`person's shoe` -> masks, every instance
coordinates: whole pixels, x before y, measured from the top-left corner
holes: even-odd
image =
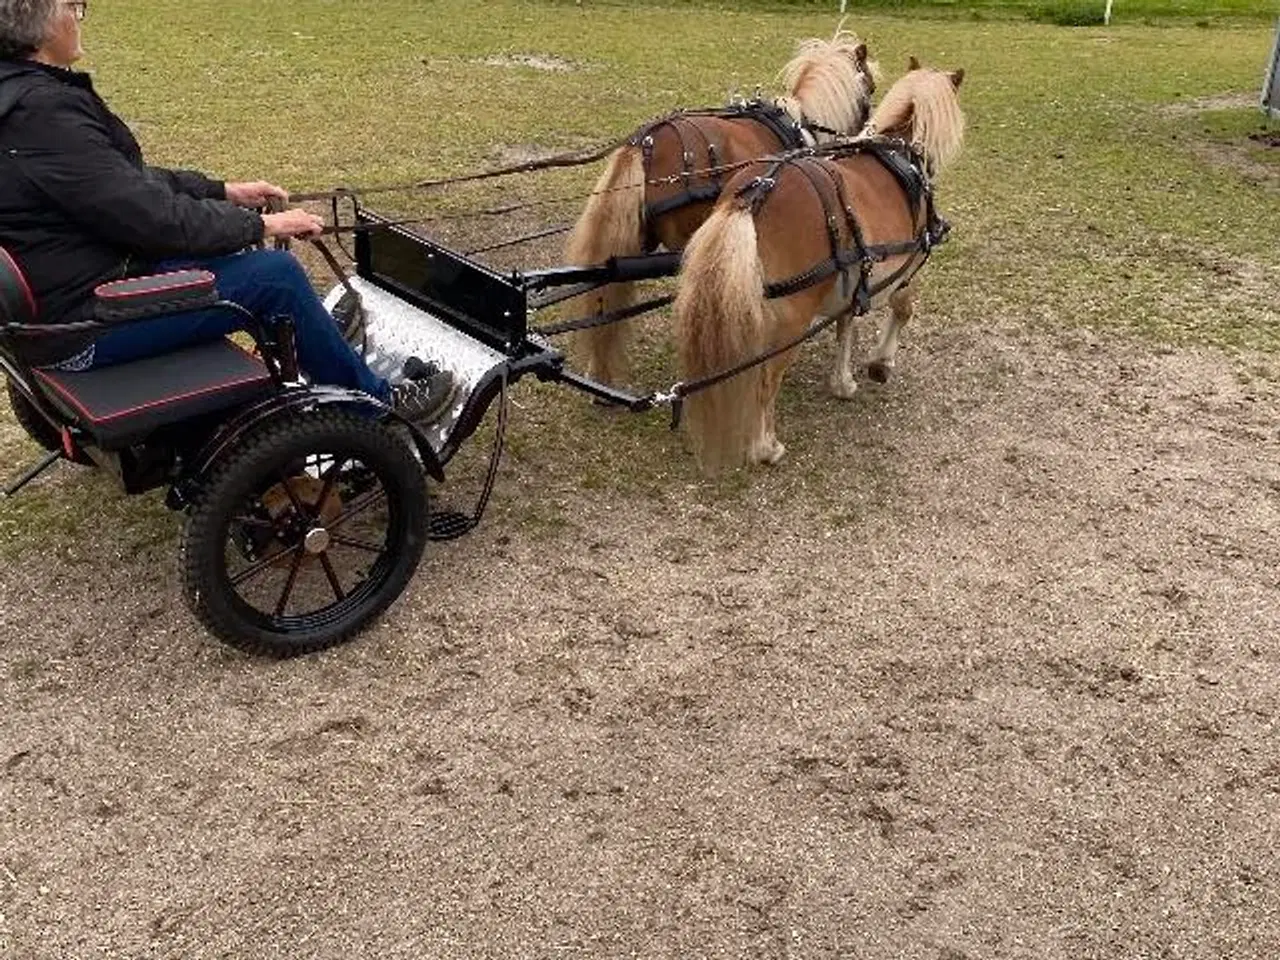
[[[346,289],[332,309],[331,314],[347,342],[357,348],[362,345],[366,327],[366,321],[363,306],[358,295],[352,289]]]
[[[433,422],[448,408],[457,392],[458,386],[456,379],[450,371],[433,370],[419,360],[413,369],[406,362],[405,369],[407,378],[393,388],[393,407],[402,416],[409,420],[422,424]]]
[[[429,360],[425,361],[415,356],[411,356],[405,359],[402,369],[404,377],[410,380],[422,380],[439,373],[441,369],[434,361]]]

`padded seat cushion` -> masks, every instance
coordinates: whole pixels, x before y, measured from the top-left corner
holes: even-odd
[[[229,340],[224,339],[137,361],[80,372],[40,369],[34,371],[38,382],[53,403],[87,431],[103,449],[118,449],[137,442],[160,427],[245,404],[272,390],[271,378],[261,362]]]

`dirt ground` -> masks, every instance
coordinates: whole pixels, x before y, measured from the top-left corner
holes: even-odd
[[[549,452],[558,487],[519,466],[504,471],[491,519],[469,538],[437,550],[387,617],[359,642],[307,660],[280,663],[242,658],[201,634],[181,605],[173,557],[119,559],[108,530],[87,536],[78,560],[31,558],[0,568],[0,955],[17,958],[822,957],[889,958],[1273,958],[1280,955],[1280,647],[1280,370],[1274,358],[1158,348],[1101,335],[919,327],[905,336],[896,379],[843,405],[820,394],[825,352],[811,351],[790,382],[781,427],[792,457],[736,498],[712,498],[678,486],[632,500],[574,486],[579,464]],[[555,501],[556,524],[507,523],[516,509]]]

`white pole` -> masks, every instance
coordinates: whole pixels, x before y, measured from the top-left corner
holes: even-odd
[[[1104,24],[1108,26],[1111,18],[1113,0],[1107,0],[1104,18]]]

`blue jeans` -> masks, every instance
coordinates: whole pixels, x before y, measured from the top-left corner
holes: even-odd
[[[173,259],[154,264],[154,273],[193,268],[208,270],[216,276],[219,296],[243,307],[267,324],[278,316],[290,316],[295,324],[299,368],[315,383],[358,389],[386,402],[391,397],[388,382],[374,374],[343,337],[338,326],[315,293],[299,262],[286,251],[256,250],[213,259]],[[106,333],[94,341],[92,368],[132,361],[217,339],[245,327],[245,318],[227,309],[207,309],[127,324]]]

